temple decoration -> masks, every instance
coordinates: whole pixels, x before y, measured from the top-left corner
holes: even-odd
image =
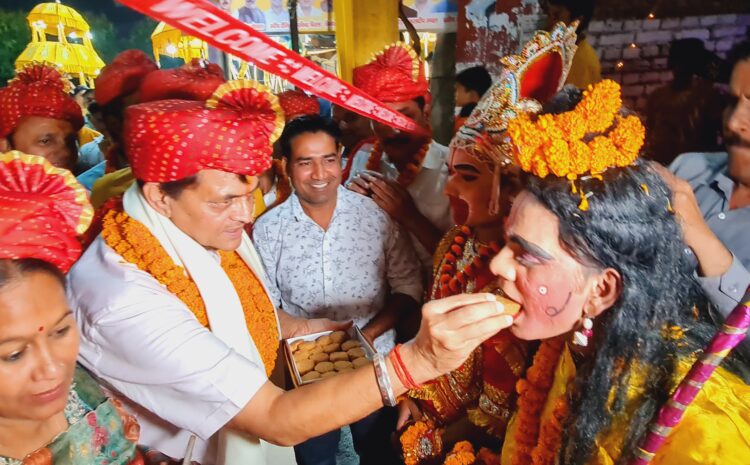
[[[94,81],[104,64],[93,47],[92,41],[93,37],[87,22],[75,9],[57,2],[41,3],[33,8],[27,17],[32,33],[31,41],[15,61],[15,67],[18,72],[31,63],[46,63],[55,65],[60,71],[78,80],[79,84],[94,88]]]

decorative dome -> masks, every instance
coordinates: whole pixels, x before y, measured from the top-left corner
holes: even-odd
[[[208,46],[206,42],[191,36],[183,34],[180,30],[173,27],[161,21],[154,30],[151,36],[154,57],[158,65],[160,65],[160,56],[162,55],[180,58],[187,64],[196,58],[205,60],[208,56]]]
[[[27,17],[28,22],[32,32],[32,40],[16,60],[15,65],[17,70],[23,69],[27,65],[34,62],[54,64],[63,72],[78,78],[80,84],[93,88],[95,79],[104,64],[93,47],[90,27],[83,17],[74,9],[58,2],[41,3],[35,6]]]

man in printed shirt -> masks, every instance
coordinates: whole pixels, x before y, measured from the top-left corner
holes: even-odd
[[[341,186],[340,131],[335,123],[317,116],[304,116],[289,122],[279,141],[286,169],[295,192],[284,202],[261,217],[254,226],[253,238],[268,274],[269,291],[276,306],[291,314],[307,318],[321,316],[336,320],[353,320],[381,353],[388,353],[395,344],[395,325],[400,316],[415,311],[422,294],[420,267],[407,235],[369,198],[350,191]],[[391,463],[385,456],[391,449],[388,436],[395,424],[393,411],[384,409],[351,426],[355,447],[362,463]],[[306,465],[334,464],[340,432],[334,431],[295,447],[298,463]]]

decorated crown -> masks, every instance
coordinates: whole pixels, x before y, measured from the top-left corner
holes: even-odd
[[[511,163],[512,159],[507,150],[501,145],[498,136],[505,132],[509,120],[521,114],[538,113],[542,108],[542,104],[550,99],[563,87],[575,55],[577,21],[568,26],[563,23],[556,24],[551,32],[537,31],[532,39],[524,45],[520,53],[501,58],[503,69],[500,77],[482,98],[463,126],[459,130],[452,143],[453,146],[468,149],[481,158],[503,165]]]
[[[522,113],[516,118],[508,122],[508,134],[514,160],[521,169],[541,178],[551,175],[568,179],[573,182],[583,176],[597,176],[610,168],[630,166],[637,159],[645,138],[645,129],[638,116],[621,116],[622,99],[620,85],[611,80],[604,80],[588,88],[574,110],[559,114],[545,114],[533,119],[531,115]],[[586,210],[588,204],[582,192],[581,210]]]

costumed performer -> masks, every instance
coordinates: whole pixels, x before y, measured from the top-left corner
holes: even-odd
[[[494,288],[495,278],[489,268],[490,259],[503,247],[504,226],[513,198],[521,188],[520,169],[514,164],[510,146],[503,145],[508,121],[519,113],[539,113],[543,106],[564,84],[576,47],[576,27],[560,23],[550,32],[539,31],[522,49],[521,53],[502,58],[503,74],[485,95],[451,142],[449,164],[449,176],[445,191],[450,198],[454,217],[459,223],[444,236],[435,254],[432,284],[428,294],[429,300],[465,293],[483,292]],[[484,342],[458,370],[427,383],[422,388],[408,392],[410,401],[402,404],[402,424],[408,406],[420,420],[408,427],[400,436],[404,458],[407,464],[433,460],[458,439],[469,440],[476,445],[500,446],[515,403],[515,383],[526,368],[527,347],[506,330]]]
[[[0,320],[0,372],[4,381],[0,387],[0,465],[69,465],[83,463],[106,463],[114,465],[144,465],[144,458],[136,447],[139,436],[139,426],[135,419],[124,411],[120,403],[109,398],[85,370],[76,364],[79,346],[79,333],[66,299],[64,274],[81,254],[81,245],[77,237],[87,228],[93,214],[86,192],[69,171],[54,167],[42,157],[14,151],[0,155]]]
[[[61,75],[54,66],[34,63],[19,71],[6,87],[0,89],[0,152],[15,150],[43,157],[55,166],[73,171],[78,158],[77,135],[84,122],[80,107],[69,94],[72,84]]]
[[[207,102],[167,100],[130,106],[125,115],[125,150],[138,182],[125,193],[122,209],[111,210],[104,218],[103,231],[69,274],[71,299],[82,330],[81,362],[126,399],[141,421],[144,443],[175,456],[183,451],[191,431],[199,437],[194,455],[203,465],[230,463],[281,464],[294,462],[291,450],[271,444],[292,445],[358,420],[385,404],[396,405],[393,396],[404,392],[407,386],[428,380],[457,367],[481,341],[510,324],[509,317],[490,294],[458,296],[429,304],[423,310],[423,327],[414,341],[404,346],[398,359],[399,375],[411,373],[408,384],[397,377],[394,358],[377,357],[372,365],[286,393],[267,380],[277,363],[279,339],[340,327],[329,320],[301,320],[275,310],[269,299],[261,263],[243,228],[252,218],[252,191],[257,188],[257,176],[270,166],[272,144],[282,130],[283,118],[277,99],[269,90],[251,81],[234,81],[221,85]],[[332,407],[345,399],[347,408]]]
[[[426,134],[411,134],[371,121],[375,138],[374,143],[364,143],[350,156],[344,176],[345,183],[353,190],[369,196],[395,220],[400,223],[410,232],[427,279],[431,274],[433,253],[442,236],[451,226],[449,202],[443,190],[448,176],[447,167],[448,148],[431,139],[430,113],[431,109],[429,85],[425,75],[424,64],[411,47],[404,43],[396,43],[387,47],[376,55],[370,63],[353,69],[353,84],[391,108],[414,120],[425,130]]]
[[[552,112],[535,118],[524,114],[509,122],[508,129],[516,163],[529,174],[526,186],[514,203],[506,227],[506,245],[490,264],[501,293],[522,306],[510,330],[517,338],[541,342],[523,379],[517,385],[518,407],[509,425],[500,458],[501,464],[603,464],[624,463],[638,454],[637,444],[655,415],[716,331],[683,243],[679,224],[671,207],[671,192],[657,171],[638,157],[646,133],[638,117],[621,112],[620,85],[606,79]],[[750,460],[750,389],[737,374],[742,363],[737,353],[709,379],[679,425],[667,433],[667,442],[653,459],[652,464],[745,464]]]

